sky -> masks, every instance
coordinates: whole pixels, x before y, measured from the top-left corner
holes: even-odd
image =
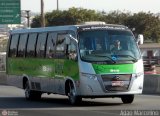
[[[62,10],[66,10],[69,8],[74,7],[78,7],[90,9],[98,11],[103,11],[107,12],[115,10],[118,10],[126,12],[130,11],[131,12],[136,13],[141,11],[146,12],[150,11],[152,13],[160,13],[160,0],[59,0],[59,9]],[[33,12],[40,12],[40,0],[21,0],[21,10],[30,10]],[[54,10],[57,8],[56,1],[58,0],[44,0],[44,11],[47,12]]]

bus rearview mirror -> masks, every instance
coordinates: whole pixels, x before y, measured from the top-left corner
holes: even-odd
[[[144,38],[142,34],[139,34],[137,39],[137,43],[141,45],[143,44]]]

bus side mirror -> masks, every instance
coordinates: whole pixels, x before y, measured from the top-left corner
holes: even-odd
[[[139,34],[137,39],[137,43],[140,45],[142,45],[144,41],[144,38],[142,34]]]

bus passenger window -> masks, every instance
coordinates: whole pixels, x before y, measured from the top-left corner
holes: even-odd
[[[26,44],[27,40],[28,34],[23,34],[19,36],[21,37],[20,38],[18,48],[18,57],[24,57],[25,55]]]
[[[53,58],[55,55],[55,49],[56,37],[56,33],[49,33],[47,42],[46,55],[47,58]]]
[[[46,43],[47,33],[42,33],[40,34],[39,34],[37,42],[36,51],[36,56],[42,58],[44,58],[45,52],[45,47]]]
[[[37,36],[37,33],[33,33],[28,35],[30,36],[29,37],[27,47],[27,55],[25,56],[30,57],[35,57],[35,48]]]
[[[19,34],[15,34],[17,35],[12,35],[10,47],[9,52],[10,50],[9,54],[9,57],[16,57],[17,53],[17,48],[19,36]]]
[[[65,42],[65,38],[66,34],[59,34],[56,42],[56,58],[64,58],[66,55],[66,51]]]

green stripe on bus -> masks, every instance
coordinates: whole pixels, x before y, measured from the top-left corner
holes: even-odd
[[[78,63],[74,61],[70,60],[58,59],[48,59],[30,58],[8,58],[8,69],[7,73],[10,75],[20,75],[27,74],[28,76],[39,77],[44,77],[53,78],[57,75],[64,77],[71,77],[75,80],[78,80],[79,78],[79,74]]]
[[[121,64],[113,65],[109,65],[103,64],[105,65],[99,64],[92,64],[93,67],[97,75],[98,74],[119,74],[117,73],[122,74],[133,73],[137,72],[136,71],[135,65],[133,64]]]

